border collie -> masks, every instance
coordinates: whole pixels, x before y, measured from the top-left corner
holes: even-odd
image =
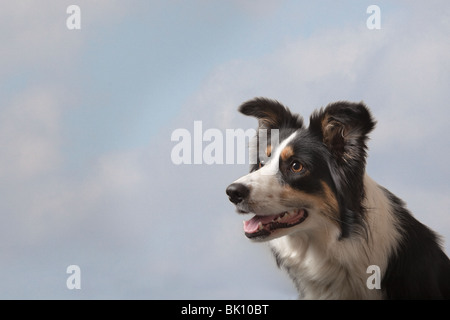
[[[403,201],[371,179],[365,172],[366,156],[366,142],[375,122],[368,108],[363,103],[335,102],[311,114],[309,127],[304,126],[303,119],[275,100],[256,98],[241,105],[238,109],[242,114],[258,118],[259,128],[251,152],[256,154],[249,173],[228,186],[226,192],[239,214],[253,213],[253,217],[244,223],[244,234],[253,241],[268,241],[279,267],[285,269],[295,284],[301,299],[450,299],[450,261],[442,249],[438,235],[413,217]],[[380,289],[368,286],[368,266],[378,266],[380,280]],[[276,132],[277,139],[272,139]]]

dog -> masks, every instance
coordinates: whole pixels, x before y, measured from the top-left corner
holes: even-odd
[[[243,115],[257,117],[259,126],[250,151],[256,161],[251,165],[250,173],[238,179],[227,187],[226,193],[240,214],[253,214],[252,218],[244,222],[244,232],[247,237],[256,242],[268,241],[279,268],[286,270],[296,287],[300,298],[307,299],[450,299],[450,261],[442,249],[440,236],[412,216],[403,201],[370,178],[366,173],[367,140],[376,123],[366,104],[343,101],[332,103],[312,113],[308,128],[304,125],[302,117],[275,100],[263,98],[255,98],[242,104],[238,109]],[[376,284],[376,271],[379,271],[378,288]]]

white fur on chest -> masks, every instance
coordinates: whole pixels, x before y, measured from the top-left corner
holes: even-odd
[[[368,240],[361,236],[353,236],[339,241],[339,229],[333,224],[324,225],[324,231],[320,233],[314,232],[300,232],[269,241],[269,245],[278,257],[281,267],[286,270],[296,285],[301,298],[308,299],[382,299],[382,289],[368,289],[367,280],[371,273],[367,273],[367,268],[371,265],[379,266],[382,275],[386,269],[389,257],[395,248],[400,236],[398,231],[395,227],[395,218],[391,213],[390,205],[384,193],[375,182],[366,175],[364,180],[366,193],[365,206],[367,210]]]

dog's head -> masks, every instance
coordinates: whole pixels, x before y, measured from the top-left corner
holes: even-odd
[[[309,128],[304,127],[303,119],[275,100],[257,98],[240,105],[239,110],[242,114],[257,117],[259,125],[252,152],[256,152],[256,163],[251,165],[250,173],[233,182],[226,190],[230,200],[234,203],[239,213],[253,213],[254,217],[244,223],[244,230],[247,237],[257,241],[269,240],[296,232],[322,232],[330,226],[336,226],[340,237],[346,237],[363,225],[364,208],[362,202],[364,195],[363,179],[365,170],[366,146],[367,135],[374,128],[375,123],[367,107],[361,103],[336,102],[311,114]]]

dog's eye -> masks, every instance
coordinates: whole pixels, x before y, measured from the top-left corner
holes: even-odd
[[[258,165],[258,169],[262,168],[265,164],[266,163],[262,160],[261,160]]]
[[[302,171],[303,170],[303,166],[300,162],[296,161],[293,161],[291,164],[290,168],[293,173],[298,173]]]

